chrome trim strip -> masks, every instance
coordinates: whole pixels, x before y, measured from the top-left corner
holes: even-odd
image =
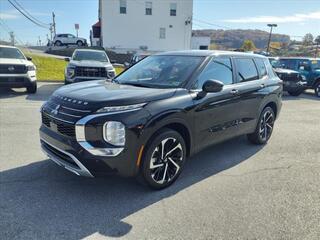
[[[85,110],[75,109],[63,106],[60,106],[65,109],[81,112],[88,113],[92,112],[89,110]]]
[[[81,116],[69,114],[61,111],[59,111],[59,114],[63,114],[64,115],[73,117],[77,118],[81,118]]]
[[[65,151],[64,151],[57,147],[52,145],[42,138],[40,138],[42,141],[59,151],[70,157],[75,163],[79,168],[79,169],[76,168],[62,159],[55,155],[54,155],[50,152],[41,144],[42,151],[53,161],[60,166],[61,166],[79,176],[92,177],[94,177],[86,167],[73,155]]]
[[[69,121],[58,118],[51,115],[45,112],[42,112],[49,117],[50,117],[59,121],[65,122],[69,124],[74,124],[74,122]]]

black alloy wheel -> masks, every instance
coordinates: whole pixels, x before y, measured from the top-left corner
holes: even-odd
[[[144,157],[142,173],[144,179],[150,187],[157,189],[161,189],[166,187],[172,184],[177,178],[180,174],[186,159],[186,149],[185,142],[181,135],[175,131],[169,129],[166,130],[158,136],[154,138],[152,142],[149,146]]]

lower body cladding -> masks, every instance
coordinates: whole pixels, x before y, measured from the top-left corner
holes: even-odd
[[[138,172],[137,160],[139,149],[139,145],[137,140],[129,140],[134,133],[127,131],[127,135],[128,137],[126,145],[118,155],[114,156],[104,156],[94,155],[92,150],[99,150],[99,148],[95,148],[87,149],[74,138],[66,137],[53,131],[49,128],[42,125],[40,129],[40,137],[41,147],[45,154],[52,160],[59,165],[79,176],[91,177],[102,176],[112,174],[118,174],[125,177],[135,176]]]

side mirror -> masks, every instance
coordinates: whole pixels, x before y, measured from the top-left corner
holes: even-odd
[[[71,58],[67,57],[64,59],[66,62],[70,62],[70,59]]]
[[[204,93],[205,92],[208,93],[213,92],[211,93],[215,92],[219,92],[222,91],[224,85],[221,81],[215,80],[207,80],[203,85],[202,89]]]
[[[32,57],[29,57],[28,55],[27,59],[28,61],[32,61]]]

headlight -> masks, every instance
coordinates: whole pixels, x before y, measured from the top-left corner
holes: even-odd
[[[301,75],[301,79],[304,81],[308,80],[306,78],[306,76],[302,75]]]
[[[138,104],[123,106],[118,106],[106,107],[102,108],[97,111],[99,113],[116,112],[126,111],[131,110],[136,110],[141,109],[144,105],[145,107],[146,103],[142,103]]]
[[[27,68],[28,71],[35,71],[36,69],[34,65],[28,65]]]
[[[68,67],[67,70],[67,76],[71,78],[75,75],[75,68],[73,67]]]
[[[115,146],[124,146],[125,144],[125,126],[120,122],[112,121],[108,121],[110,122],[106,122],[103,127],[103,136],[105,141]]]

